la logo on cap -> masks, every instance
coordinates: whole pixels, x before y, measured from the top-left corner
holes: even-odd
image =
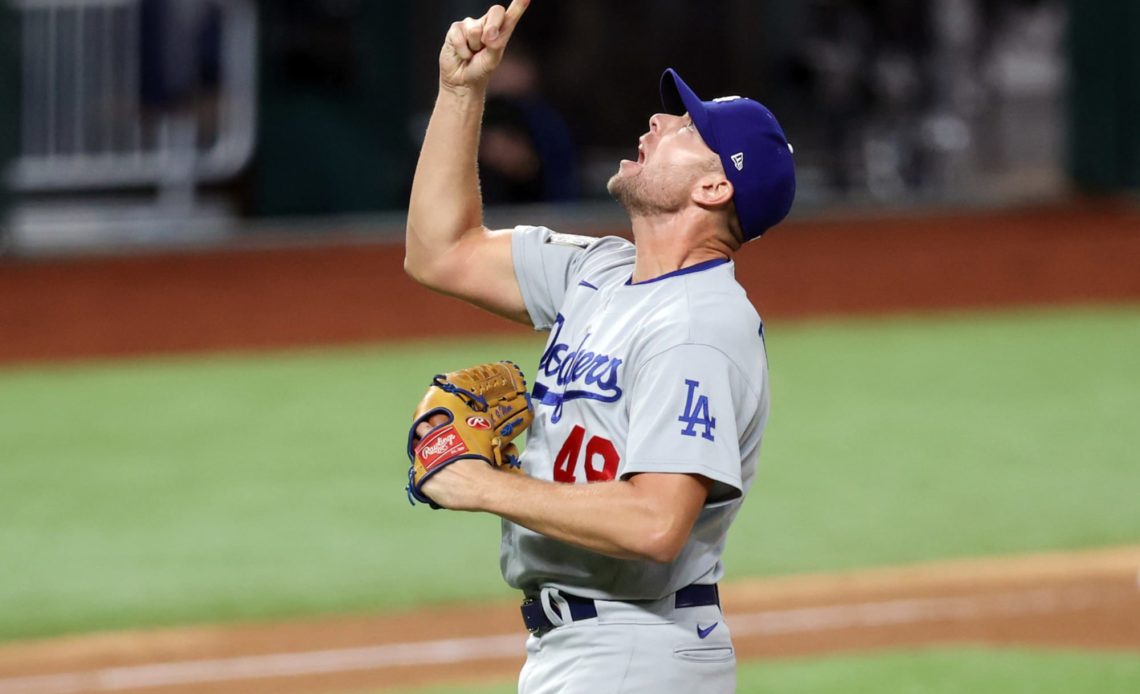
[[[739,152],[732,155],[731,160],[738,171],[740,171],[743,169],[744,161],[744,152]]]

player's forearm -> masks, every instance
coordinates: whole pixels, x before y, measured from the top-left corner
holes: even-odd
[[[466,233],[482,227],[482,203],[478,185],[477,154],[485,93],[483,89],[474,87],[457,89],[441,86],[425,137],[415,174],[409,204],[406,240],[406,268],[415,276],[428,270],[426,264],[450,248]]]
[[[685,521],[661,506],[660,501],[629,482],[618,481],[576,485],[559,484],[503,473],[494,473],[496,479],[484,491],[482,509],[554,539],[620,559],[647,559],[666,563],[674,560],[691,528],[682,526]]]

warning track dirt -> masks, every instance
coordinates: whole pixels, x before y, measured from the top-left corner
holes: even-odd
[[[247,248],[131,256],[40,260],[0,259],[0,363],[347,344],[496,332],[529,335],[527,330],[415,285],[403,272],[403,245],[331,243],[303,247]],[[1140,301],[1140,275],[1135,268],[1140,253],[1140,211],[1126,204],[1103,203],[1094,205],[1057,206],[993,212],[790,222],[741,250],[736,267],[737,277],[766,320],[832,315]]]

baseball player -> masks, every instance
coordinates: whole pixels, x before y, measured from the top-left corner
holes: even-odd
[[[607,187],[630,214],[633,239],[573,237],[532,225],[493,231],[483,227],[476,161],[485,88],[529,2],[517,0],[451,25],[441,52],[439,94],[421,151],[410,200],[405,269],[425,286],[551,333],[536,366],[528,369],[534,418],[521,461],[525,475],[509,474],[477,460],[458,460],[424,480],[423,492],[443,508],[494,513],[503,519],[501,565],[506,582],[524,592],[523,619],[531,633],[518,691],[529,694],[594,692],[730,692],[735,690],[735,654],[716,591],[727,532],[753,479],[770,402],[762,321],[734,277],[734,252],[785,218],[796,190],[791,149],[773,115],[756,101],[732,96],[704,102],[670,69],[660,81],[665,112],[651,116],[635,160],[623,160]]]

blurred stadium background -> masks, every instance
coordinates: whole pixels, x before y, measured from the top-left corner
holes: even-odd
[[[498,578],[496,521],[406,507],[402,423],[433,373],[482,360],[512,358],[533,371],[542,338],[416,288],[401,272],[404,203],[436,85],[436,53],[449,22],[486,9],[472,0],[5,0],[0,13],[0,694],[106,691],[217,692],[507,692],[522,649],[511,593]],[[624,233],[626,220],[603,186],[657,109],[659,71],[673,65],[699,92],[755,95],[776,111],[796,149],[800,193],[790,221],[741,253],[740,278],[768,323],[774,409],[757,484],[729,538],[727,610],[738,626],[742,692],[1140,692],[1140,457],[1134,443],[1140,392],[1140,5],[1133,0],[622,0],[534,1],[491,88],[480,163],[489,224],[539,223],[579,234]]]

